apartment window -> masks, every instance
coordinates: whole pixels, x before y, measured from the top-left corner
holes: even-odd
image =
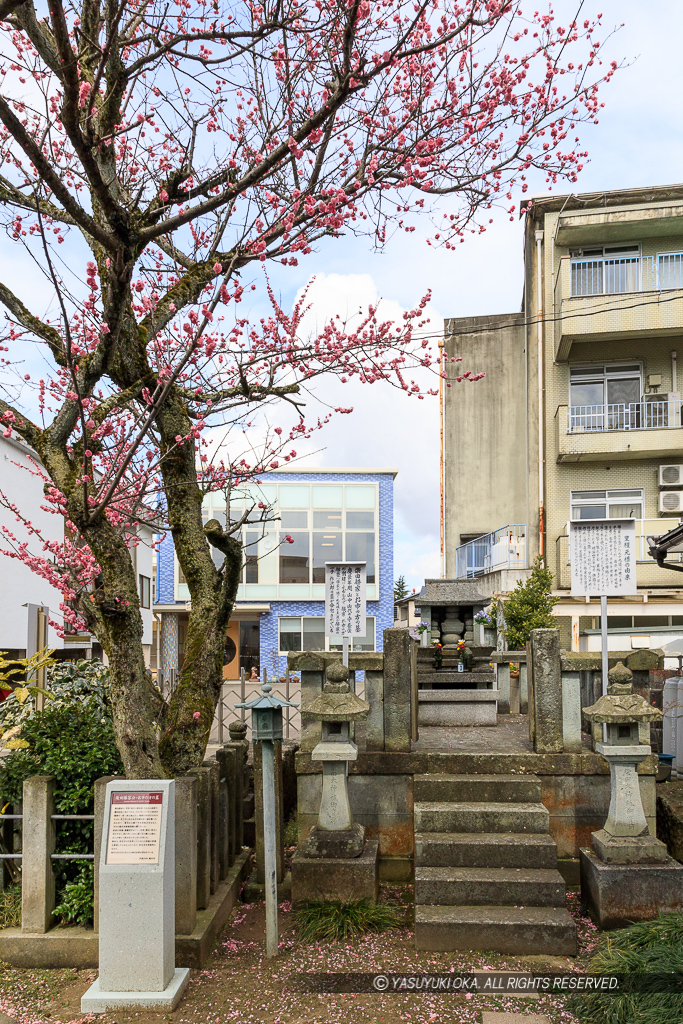
[[[641,631],[650,630],[666,630],[672,627],[683,629],[683,616],[679,615],[611,616],[607,618],[608,631],[635,630]],[[594,629],[601,630],[601,617],[597,616],[594,620]]]
[[[643,519],[643,489],[615,489],[613,490],[594,490],[572,491],[570,499],[572,521],[578,521],[596,519]]]
[[[178,585],[186,585],[187,581],[185,577],[182,569],[179,562],[177,566],[178,576]]]
[[[259,567],[258,544],[261,534],[256,531],[243,531],[243,538],[244,566],[244,575],[245,583],[259,583]]]
[[[150,608],[151,600],[151,577],[139,574],[139,590],[140,606],[143,608]]]
[[[599,430],[622,429],[640,427],[641,403],[643,390],[642,381],[642,366],[638,363],[632,363],[570,368],[570,430]]]

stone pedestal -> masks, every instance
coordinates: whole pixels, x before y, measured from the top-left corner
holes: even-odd
[[[668,856],[664,862],[656,864],[620,864],[606,863],[599,859],[591,849],[581,849],[580,856],[582,898],[596,924],[603,930],[626,926],[630,923],[656,918],[661,913],[683,911],[683,866]]]
[[[364,898],[377,902],[379,882],[378,869],[378,852],[379,844],[377,840],[368,840],[361,855],[353,858],[307,857],[298,851],[293,857],[292,866],[292,901],[294,905],[302,901],[312,899],[329,900],[339,900],[346,903]]]

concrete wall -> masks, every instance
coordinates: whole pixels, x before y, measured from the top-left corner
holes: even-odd
[[[462,535],[487,533],[509,524],[526,522],[525,448],[526,418],[524,332],[520,313],[506,315],[452,319],[445,322],[447,369],[452,386],[444,388],[445,474],[445,528],[446,578],[455,577],[455,549],[461,542]],[[458,384],[455,378],[465,370],[487,375],[472,384],[466,380]],[[463,356],[461,363],[449,362],[455,356]]]
[[[54,589],[17,559],[0,554],[3,585],[0,589],[0,650],[25,650],[27,641],[28,615],[27,603],[49,606],[51,618],[61,622],[62,616],[59,607],[63,599],[60,591]],[[30,460],[28,447],[17,441],[0,436],[0,488],[5,496],[27,515],[45,539],[59,542],[63,540],[63,518],[42,510],[41,505],[45,504],[42,481],[35,473],[35,464]],[[20,542],[27,541],[32,552],[41,556],[41,543],[27,531],[9,510],[0,505],[0,525],[6,526]],[[49,626],[48,645],[61,650],[64,645],[53,628]],[[4,536],[0,542],[0,548],[11,549]]]

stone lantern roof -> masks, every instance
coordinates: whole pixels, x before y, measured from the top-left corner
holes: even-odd
[[[608,693],[601,696],[593,706],[582,709],[588,719],[596,723],[623,724],[634,722],[650,722],[660,720],[663,716],[662,711],[650,705],[641,695],[633,693],[632,684],[633,674],[621,661],[609,673]]]
[[[336,662],[327,667],[326,682],[322,692],[311,702],[301,707],[301,713],[303,717],[327,722],[352,722],[366,718],[370,708],[369,703],[363,700],[350,690],[348,683],[349,669],[340,662]]]

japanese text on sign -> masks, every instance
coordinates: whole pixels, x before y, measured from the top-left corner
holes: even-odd
[[[611,519],[570,523],[571,593],[575,596],[606,596],[635,594],[637,590],[636,573],[636,552],[635,519],[621,520]]]
[[[106,860],[107,864],[158,864],[160,843],[163,796],[162,792],[142,792],[112,792],[108,831]]]
[[[366,630],[366,562],[358,563],[326,563],[325,568],[326,591],[325,600],[325,635],[335,637],[365,636]]]

